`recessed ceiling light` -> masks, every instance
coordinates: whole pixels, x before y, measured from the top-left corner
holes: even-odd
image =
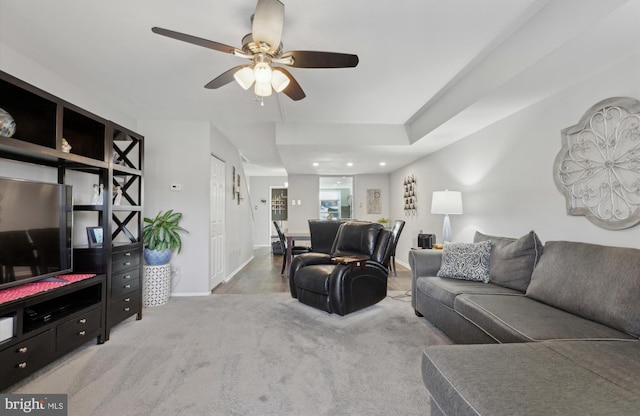
[[[352,162],[348,162],[347,165],[347,166],[352,167],[353,165],[353,163]]]
[[[380,162],[380,164],[378,165],[382,166],[386,166],[386,162]]]
[[[313,165],[314,167],[318,167],[319,165],[319,163],[318,162],[314,162]]]

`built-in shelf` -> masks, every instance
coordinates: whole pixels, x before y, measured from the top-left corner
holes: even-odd
[[[0,137],[0,159],[45,166],[56,170],[59,183],[81,183],[85,179],[81,172],[93,175],[91,183],[103,185],[103,205],[79,204],[73,207],[74,215],[92,227],[102,227],[104,239],[101,246],[74,245],[73,250],[73,273],[93,273],[101,275],[99,282],[78,284],[73,290],[64,288],[43,294],[37,302],[43,308],[73,300],[73,304],[63,317],[66,321],[58,326],[45,324],[30,329],[32,348],[53,351],[51,355],[30,365],[36,370],[77,345],[80,340],[63,334],[74,329],[73,318],[84,312],[89,314],[87,319],[99,319],[99,324],[91,329],[91,334],[99,335],[102,341],[108,340],[111,327],[133,315],[140,319],[142,315],[142,284],[138,280],[142,273],[142,230],[144,138],[138,134],[35,87],[0,70],[0,107],[12,116],[16,124],[16,130],[12,137]],[[24,314],[3,304],[0,316],[15,316],[21,331],[26,328]],[[128,287],[118,287],[123,266],[134,277]],[[0,343],[0,371],[4,374],[6,367],[4,357],[6,343]],[[121,191],[121,205],[113,205],[114,192],[119,186]],[[65,140],[71,147],[69,152],[62,151]],[[126,256],[127,260],[120,265],[120,256]],[[19,380],[20,374],[16,373],[11,380]],[[20,308],[22,304],[8,306]],[[81,203],[90,200],[80,198]]]

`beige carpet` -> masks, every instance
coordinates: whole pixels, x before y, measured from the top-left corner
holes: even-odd
[[[330,315],[301,304],[287,294],[221,295],[193,298],[173,298],[166,305],[145,309],[142,321],[131,318],[113,329],[110,341],[102,345],[90,344],[70,354],[9,391],[16,393],[68,393],[69,416],[196,415],[429,415],[428,395],[421,379],[420,368],[421,352],[425,346],[450,342],[424,319],[415,317],[409,298],[396,291],[377,305],[344,317]]]

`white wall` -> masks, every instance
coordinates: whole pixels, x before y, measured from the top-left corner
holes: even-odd
[[[208,260],[209,176],[209,122],[148,121],[139,121],[138,131],[145,136],[144,179],[144,216],[153,218],[159,211],[165,212],[170,209],[184,214],[180,225],[190,233],[182,234],[183,248],[181,253],[174,252],[171,261],[172,266],[180,267],[180,274],[174,276],[172,283],[172,293],[197,294],[208,294],[208,284],[209,268]],[[181,184],[182,192],[170,191],[170,184]]]
[[[390,182],[391,192],[391,217],[402,216],[402,178],[408,175],[417,175],[419,213],[414,217],[408,217],[397,251],[399,261],[407,262],[409,248],[416,245],[418,230],[437,234],[438,243],[442,241],[442,228],[443,216],[430,214],[431,195],[433,191],[445,189],[463,191],[464,214],[451,216],[454,241],[471,241],[476,230],[491,234],[517,237],[532,229],[536,231],[542,241],[559,240],[581,241],[599,244],[640,248],[640,226],[625,230],[613,231],[597,227],[584,217],[567,215],[564,195],[556,187],[553,178],[554,160],[561,147],[560,131],[564,128],[574,125],[592,105],[606,98],[617,96],[627,96],[640,99],[640,55],[635,55],[590,79],[586,80],[488,127],[446,148],[392,173]]]
[[[86,93],[85,89],[75,84],[70,80],[66,79],[27,57],[0,42],[0,70],[12,75],[36,87],[99,116],[135,131],[136,123],[134,119],[104,101]]]
[[[288,215],[288,230],[295,232],[301,232],[308,231],[308,219],[315,219],[319,217],[319,177],[316,175],[289,175],[288,202],[289,206]],[[291,204],[294,199],[296,201],[296,205]],[[297,205],[298,199],[302,205]]]
[[[179,267],[181,274],[174,276],[172,295],[205,295],[209,293],[209,243],[210,173],[211,153],[226,162],[227,187],[225,191],[226,217],[225,239],[226,243],[225,276],[228,277],[252,258],[251,221],[248,198],[244,198],[239,205],[232,197],[231,179],[233,165],[241,176],[242,195],[247,195],[246,181],[243,174],[238,152],[221,133],[207,122],[197,121],[170,121],[144,120],[139,122],[138,131],[145,136],[145,186],[144,215],[150,217],[169,209],[184,213],[181,226],[190,232],[182,235],[183,251],[170,259],[173,267]],[[181,184],[182,192],[170,191],[170,184]]]

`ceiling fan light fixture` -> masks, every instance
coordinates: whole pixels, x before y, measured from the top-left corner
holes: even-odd
[[[272,93],[272,89],[271,84],[264,84],[257,82],[255,84],[254,91],[256,96],[262,97],[266,97],[271,95]]]
[[[249,67],[247,66],[234,73],[234,78],[236,81],[243,89],[248,90],[253,84],[255,80],[254,71]]]
[[[238,48],[210,40],[158,27],[151,27],[153,33],[242,58],[250,60],[250,65],[238,65],[222,73],[204,86],[208,89],[217,89],[236,80],[241,87],[247,90],[253,86],[258,100],[263,105],[263,97],[273,94],[273,91],[281,92],[294,101],[304,99],[306,95],[294,76],[283,67],[272,67],[273,64],[301,68],[351,68],[358,65],[359,59],[357,55],[341,53],[303,50],[283,52],[282,36],[284,25],[284,5],[281,0],[257,0],[255,11],[251,19],[251,32],[242,38],[242,48]]]
[[[272,73],[271,85],[275,91],[279,93],[283,91],[289,84],[290,80],[283,72],[276,68],[275,68]]]
[[[267,63],[263,62],[258,62],[260,63],[256,63],[253,70],[256,83],[269,85],[271,83],[272,75],[272,70],[271,66]]]

